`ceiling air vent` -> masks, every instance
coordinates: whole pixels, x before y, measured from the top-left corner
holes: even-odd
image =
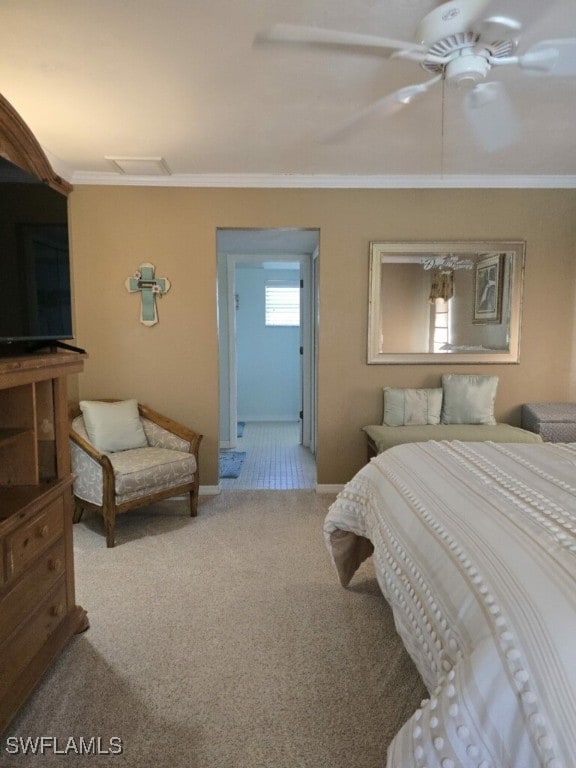
[[[172,174],[165,160],[161,157],[129,157],[107,156],[105,157],[113,166],[115,171],[122,174],[129,175],[163,176]]]

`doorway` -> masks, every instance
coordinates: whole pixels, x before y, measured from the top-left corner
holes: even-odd
[[[314,278],[319,252],[319,231],[306,229],[217,229],[218,278],[218,317],[220,380],[220,448],[225,452],[242,451],[244,460],[238,478],[220,478],[221,488],[292,488],[315,487],[316,395],[317,282]]]

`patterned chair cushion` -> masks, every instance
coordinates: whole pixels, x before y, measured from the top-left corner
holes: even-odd
[[[193,481],[196,465],[196,461],[193,455],[179,451],[163,448],[148,447],[132,449],[108,455],[114,469],[115,481],[115,488],[118,504],[144,495],[148,495],[171,487],[185,484]]]

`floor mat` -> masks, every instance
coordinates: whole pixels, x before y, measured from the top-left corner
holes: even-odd
[[[240,474],[243,462],[246,455],[246,451],[237,451],[225,450],[220,452],[219,467],[219,474],[221,478],[238,478]]]

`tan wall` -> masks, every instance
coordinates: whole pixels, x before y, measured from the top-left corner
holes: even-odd
[[[522,401],[569,399],[574,375],[572,360],[575,296],[576,190],[203,190],[174,188],[76,187],[70,198],[77,341],[90,354],[77,388],[81,397],[133,396],[203,432],[201,485],[217,485],[218,419],[218,373],[216,303],[216,227],[318,227],[320,231],[320,309],[318,439],[317,463],[319,484],[344,484],[362,465],[366,456],[361,425],[381,421],[381,386],[437,386],[443,371],[493,373],[500,375],[496,416],[518,424]],[[527,240],[524,312],[519,366],[367,366],[366,351],[369,241],[374,240],[444,240],[519,239]],[[126,292],[124,281],[145,260],[157,265],[157,274],[172,281],[170,293],[158,302],[160,323],[152,329],[139,324],[139,298]]]

